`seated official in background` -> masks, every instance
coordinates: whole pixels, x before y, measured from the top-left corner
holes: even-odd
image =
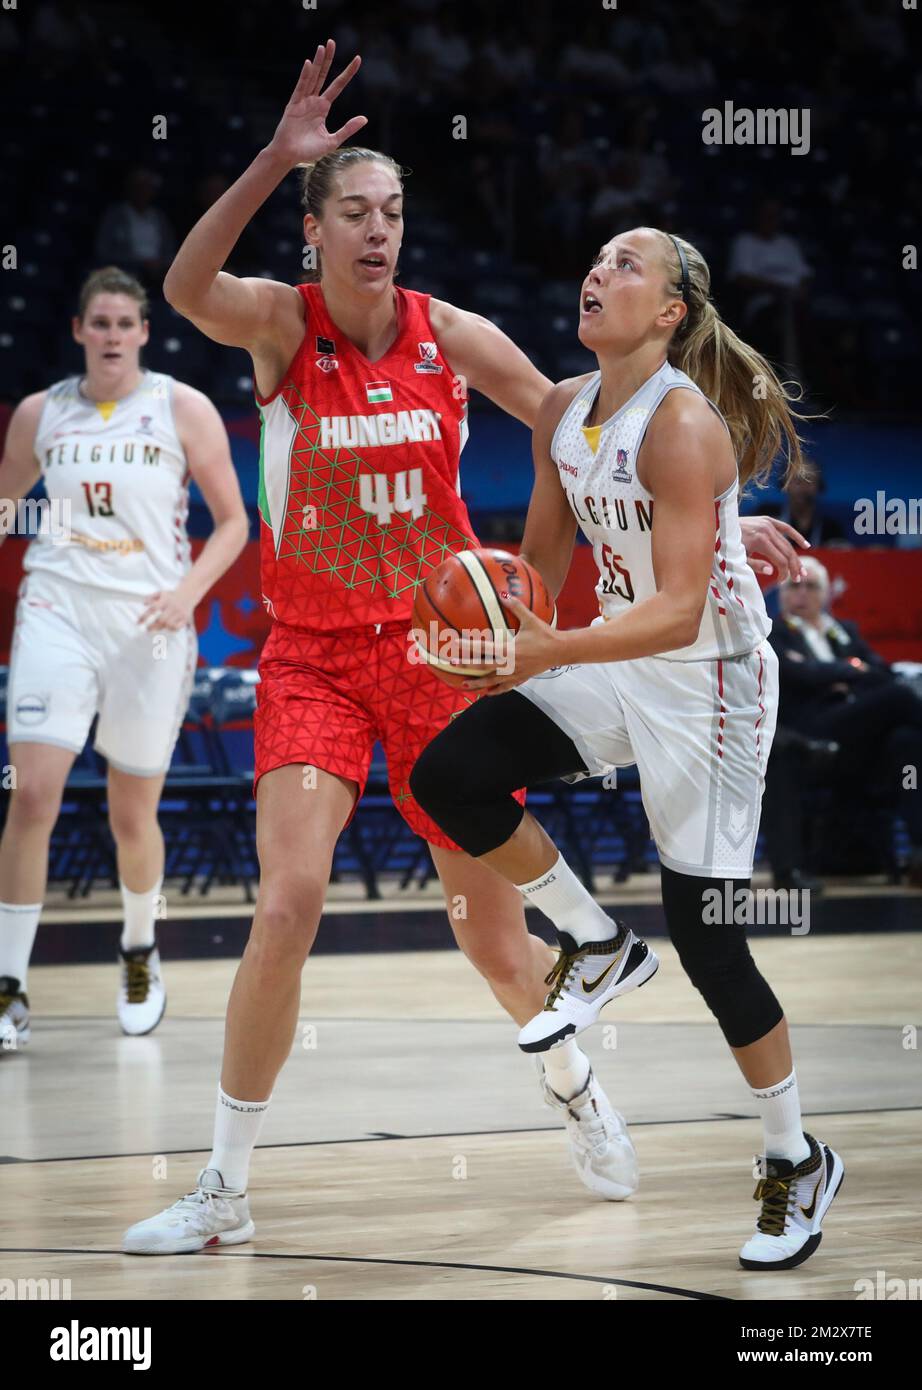
[[[827,511],[819,496],[825,490],[822,473],[816,464],[807,464],[802,474],[791,479],[785,491],[783,504],[768,504],[760,509],[765,515],[778,518],[796,527],[813,546],[844,546],[848,544],[848,538],[843,527],[837,519]]]
[[[835,783],[863,795],[874,787],[905,820],[911,844],[910,885],[922,888],[922,795],[914,787],[922,760],[922,699],[861,638],[854,623],[836,619],[828,612],[829,576],[824,566],[811,556],[802,561],[805,577],[800,584],[785,583],[780,590],[781,617],[775,622],[770,639],[780,661],[779,729],[795,735],[776,763],[774,751],[768,767],[763,821],[776,882],[801,868],[802,826],[802,795],[818,762],[825,762]],[[797,735],[807,743],[801,746],[798,763]]]

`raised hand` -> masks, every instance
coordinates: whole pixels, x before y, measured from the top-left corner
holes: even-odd
[[[323,92],[335,52],[335,43],[331,40],[318,47],[314,59],[305,61],[298,81],[269,146],[290,168],[312,162],[333,151],[368,123],[365,116],[354,116],[336,131],[327,131],[326,121],[333,103],[352,79],[361,64],[361,58],[357,55]]]

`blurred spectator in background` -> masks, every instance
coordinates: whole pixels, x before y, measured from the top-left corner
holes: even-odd
[[[650,116],[646,113],[638,113],[627,128],[622,148],[627,158],[632,159],[636,164],[638,175],[638,185],[640,200],[654,215],[673,191],[674,183],[667,160],[657,147],[652,134]]]
[[[643,221],[640,211],[642,205],[641,176],[638,161],[633,155],[623,154],[613,160],[590,202],[588,212],[588,228],[593,244],[607,242],[618,230],[637,225]]]
[[[86,7],[65,7],[43,0],[34,9],[29,38],[31,56],[50,66],[62,68],[84,63],[86,53],[101,49],[98,31],[98,23]],[[4,4],[4,10],[15,9],[15,5],[8,7]]]
[[[836,518],[828,514],[818,501],[818,495],[826,488],[819,465],[811,463],[806,465],[804,474],[791,480],[786,490],[784,503],[778,504],[769,504],[759,508],[764,514],[777,517],[795,527],[813,546],[828,545],[846,545],[850,542],[843,527]]]
[[[266,270],[265,256],[261,255],[256,233],[251,220],[238,239],[223,269],[236,276],[255,276]],[[223,172],[215,171],[205,175],[196,183],[191,206],[188,216],[188,227],[193,226],[204,214],[230,187],[231,180]],[[297,218],[292,222],[293,236],[297,231]]]
[[[798,369],[800,354],[800,320],[807,284],[812,274],[796,240],[781,231],[783,205],[776,199],[768,198],[761,201],[756,210],[753,230],[739,233],[732,241],[728,271],[729,282],[740,296],[739,313],[745,336],[773,361]]]
[[[608,92],[625,90],[635,83],[635,75],[615,52],[608,47],[611,28],[605,17],[596,16],[590,19],[582,17],[578,28],[579,38],[572,38],[564,49],[560,65],[560,75],[577,83]]]
[[[706,52],[696,50],[688,33],[680,28],[671,35],[669,56],[652,66],[650,76],[653,83],[671,96],[702,92],[706,93],[715,81],[715,70]]]
[[[610,30],[610,47],[616,47],[619,55],[630,67],[632,71],[643,71],[655,64],[665,60],[670,48],[671,37],[675,35],[675,16],[672,0],[649,0],[642,15],[633,16],[627,11],[618,13],[617,26]]]
[[[464,78],[472,59],[472,49],[457,19],[450,9],[433,15],[414,28],[410,45],[413,55],[423,61],[428,73],[428,79],[444,93],[461,96],[468,94]],[[426,88],[425,74],[417,73],[416,78]]]
[[[480,50],[479,62],[486,67],[499,85],[524,89],[534,82],[536,71],[536,54],[514,17],[500,17],[500,29],[492,34]]]
[[[898,810],[906,825],[911,847],[910,886],[922,888],[922,794],[907,786],[906,768],[922,769],[922,699],[862,639],[854,623],[837,620],[828,612],[829,574],[814,556],[803,559],[805,577],[799,584],[785,583],[780,591],[782,618],[774,623],[770,640],[780,659],[779,728],[803,737],[805,757],[793,774],[783,741],[778,765],[773,751],[766,780],[767,820],[764,825],[776,881],[798,876],[803,843],[803,796],[811,783],[809,759],[818,757],[841,794],[863,809],[871,795]],[[839,746],[837,755],[831,759],[830,741]]]
[[[143,167],[137,167],[129,173],[125,183],[125,198],[121,201],[110,205],[103,214],[96,236],[95,257],[98,263],[113,263],[139,276],[149,286],[163,278],[174,256],[177,246],[175,235],[165,214],[154,202],[158,189],[158,178],[152,171]]]
[[[471,205],[476,211],[479,225],[490,229],[494,244],[501,244],[506,232],[504,190],[497,164],[488,154],[474,154],[471,166],[471,184],[469,195]]]
[[[602,183],[602,169],[593,143],[585,134],[583,114],[571,106],[562,113],[556,136],[539,135],[537,161],[540,179],[539,208],[545,237],[534,249],[535,254],[543,254],[546,266],[559,276],[583,272],[587,249],[586,204]]]
[[[364,30],[356,49],[363,55],[361,72],[363,84],[375,100],[396,96],[401,84],[400,51],[388,34],[387,30],[380,23],[372,22]]]
[[[781,722],[781,712],[773,741],[766,776],[762,807],[761,829],[765,839],[765,850],[776,889],[823,892],[822,882],[805,871],[806,848],[805,797],[812,788],[829,780],[840,746],[831,740],[810,738]]]

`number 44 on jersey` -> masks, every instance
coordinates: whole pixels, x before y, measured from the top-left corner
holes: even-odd
[[[364,510],[375,515],[379,525],[385,526],[389,524],[395,513],[410,513],[414,521],[424,514],[428,499],[423,489],[422,468],[414,468],[409,470],[403,470],[393,475],[393,500],[390,494],[391,476],[384,474],[366,473],[359,476],[359,503]]]

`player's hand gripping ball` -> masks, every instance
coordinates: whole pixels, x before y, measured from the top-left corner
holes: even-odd
[[[478,548],[452,554],[429,574],[416,590],[413,614],[413,636],[418,659],[425,661],[449,686],[464,687],[467,679],[510,675],[514,668],[514,644],[511,639],[520,626],[518,616],[503,605],[511,599],[520,601],[543,622],[556,625],[556,609],[546,585],[534,568],[520,557],[498,549]]]

